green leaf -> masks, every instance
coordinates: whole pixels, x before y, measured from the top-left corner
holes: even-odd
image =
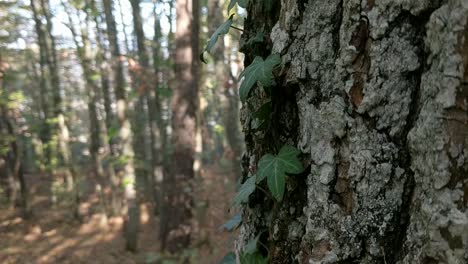
[[[240,206],[241,203],[247,202],[249,196],[253,193],[255,189],[256,175],[252,175],[254,176],[249,177],[241,186],[239,190],[234,198],[232,202],[233,206]]]
[[[243,264],[267,264],[268,262],[268,258],[263,256],[258,252],[254,252],[256,253],[244,253],[244,254],[240,256],[240,263]]]
[[[256,33],[255,37],[250,38],[246,43],[246,45],[252,45],[254,43],[262,43],[264,40],[264,36],[265,38],[263,31],[262,33],[261,31]]]
[[[262,232],[255,237],[255,238],[250,240],[247,244],[244,249],[244,253],[251,254],[256,252],[257,250],[257,244],[260,237],[263,232]]]
[[[234,14],[230,14],[232,15],[222,24],[217,28],[208,41],[207,44],[204,49],[200,55],[200,60],[205,63],[204,54],[206,52],[210,53],[212,49],[216,43],[219,37],[228,33],[231,26],[233,22],[233,18]]]
[[[270,86],[274,84],[273,68],[281,63],[281,57],[277,54],[270,54],[265,61],[264,59],[258,56],[256,56],[251,64],[243,70],[239,78],[245,77],[240,87],[239,93],[242,102],[244,102],[248,95],[252,87],[259,81],[264,87]]]
[[[242,220],[242,218],[241,214],[237,214],[220,227],[221,230],[232,231],[237,228],[240,224]]]
[[[255,117],[263,121],[264,121],[270,118],[270,114],[272,110],[272,105],[271,101],[267,101],[269,102],[264,103],[254,114]]]
[[[294,147],[285,145],[281,149],[279,153],[275,156],[269,153],[264,155],[260,160],[258,164],[257,175],[256,179],[257,183],[261,182],[263,179],[267,177],[267,183],[269,188],[273,195],[278,201],[282,200],[284,194],[286,173],[295,174],[302,172],[303,168],[301,163],[297,157],[301,152]]]
[[[109,141],[110,142],[118,136],[119,131],[117,127],[113,126],[109,128],[107,132],[107,136]]]
[[[234,252],[229,252],[229,253],[225,255],[223,259],[221,260],[220,264],[236,264],[236,256]]]
[[[236,0],[232,0],[229,2],[228,9],[228,14],[230,11],[235,5],[238,1]]]

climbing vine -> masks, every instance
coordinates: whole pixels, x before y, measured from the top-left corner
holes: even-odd
[[[232,201],[232,206],[239,207],[248,202],[251,195],[257,190],[262,192],[276,205],[272,208],[277,208],[278,203],[282,202],[284,196],[287,176],[302,173],[304,169],[302,164],[298,157],[301,153],[298,149],[289,145],[283,145],[277,153],[267,153],[262,156],[258,162],[256,172],[249,175],[239,189]],[[274,95],[271,91],[276,85],[274,71],[282,62],[279,54],[270,54],[265,57],[255,56],[251,64],[246,67],[240,74],[239,79],[242,80],[239,90],[239,95],[242,103],[246,103],[251,94],[251,90],[257,87],[262,87],[270,97]],[[267,246],[260,242],[260,237],[265,232],[261,232],[256,237],[247,243],[239,257],[241,264],[259,264],[268,263],[269,257],[269,250]],[[205,54],[209,54],[215,45],[218,39],[228,33],[231,28],[241,31],[245,33],[243,29],[233,26],[234,20],[234,14],[231,14],[228,19],[217,28],[208,41],[200,56],[201,61],[206,63]],[[254,126],[252,128],[256,130],[262,130],[266,129],[272,109],[272,97],[270,100],[262,105],[253,115]],[[235,229],[241,224],[242,216],[239,213],[223,225],[222,228],[231,231]],[[237,4],[239,7],[246,8],[250,0],[231,0],[228,6],[228,13]],[[248,45],[264,41],[265,37],[263,32],[258,32],[245,43]],[[221,264],[232,264],[236,263],[236,258],[235,253],[231,252],[222,259]],[[273,0],[263,0],[263,5],[266,11],[270,11],[273,4]],[[264,256],[260,251],[260,247],[264,248],[263,252],[267,252],[268,256]],[[272,225],[273,217],[269,220],[270,230]],[[262,187],[265,181],[268,190]]]

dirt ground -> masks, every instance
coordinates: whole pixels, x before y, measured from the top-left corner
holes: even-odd
[[[99,197],[93,188],[89,188],[81,204],[80,210],[82,214],[83,221],[79,222],[73,219],[68,205],[60,203],[52,203],[51,194],[52,178],[47,175],[28,174],[27,178],[32,200],[33,218],[24,221],[20,216],[19,210],[8,209],[5,205],[0,205],[0,264],[36,263],[40,264],[53,263],[124,263],[154,263],[161,256],[158,238],[158,218],[153,216],[153,205],[149,203],[141,204],[141,227],[139,235],[139,251],[134,254],[124,250],[125,242],[122,229],[124,221],[122,217],[107,218],[100,212]],[[208,168],[202,172],[202,188],[197,191],[195,202],[194,221],[197,230],[193,238],[193,245],[185,254],[191,254],[191,263],[217,263],[233,246],[235,235],[221,231],[219,227],[229,218],[228,207],[234,191],[234,184],[229,181],[224,171],[218,168]],[[84,182],[91,187],[94,183],[92,176],[88,176]]]

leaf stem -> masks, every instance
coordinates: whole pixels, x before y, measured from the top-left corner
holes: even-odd
[[[274,198],[269,192],[264,189],[265,188],[260,187],[260,185],[256,185],[256,189],[257,188],[268,196],[268,197],[273,199],[274,201]]]
[[[230,25],[230,27],[239,31],[244,32],[244,30],[235,26]]]
[[[257,241],[264,249],[265,247],[265,251],[266,250],[268,255],[270,255],[270,252],[268,247],[263,243],[259,240]]]

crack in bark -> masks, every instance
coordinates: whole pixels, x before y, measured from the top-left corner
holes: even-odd
[[[415,78],[416,82],[411,92],[411,99],[409,107],[409,113],[406,119],[406,123],[400,135],[396,135],[392,141],[397,145],[399,149],[398,159],[399,166],[404,169],[407,178],[404,184],[400,214],[396,216],[396,230],[395,239],[392,239],[393,243],[389,243],[386,247],[393,254],[388,254],[387,259],[390,263],[395,263],[405,257],[407,249],[405,249],[406,234],[410,223],[412,200],[416,184],[415,183],[414,171],[411,168],[411,155],[408,143],[408,134],[415,125],[420,114],[421,108],[421,85],[423,73],[430,67],[426,64],[428,55],[425,51],[424,46],[425,26],[429,20],[430,16],[435,9],[431,9],[422,13],[417,17],[408,12],[402,12],[402,16],[406,18],[401,20],[407,20],[413,27],[417,28],[417,34],[415,38],[415,44],[419,49],[418,55],[421,66],[415,71],[408,73],[408,79]]]

